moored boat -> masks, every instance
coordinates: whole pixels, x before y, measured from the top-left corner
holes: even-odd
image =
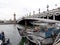
[[[54,45],[60,45],[60,33],[59,33],[56,38],[53,44]]]
[[[19,31],[20,33],[22,31],[23,33],[21,34],[25,34],[24,35],[29,41],[30,42],[34,43],[32,45],[34,44],[39,45],[53,45],[54,41],[55,41],[56,37],[58,34],[59,33],[60,33],[59,29],[56,29],[56,25],[55,24],[60,22],[51,20],[47,21],[47,19],[41,20],[43,19],[39,20],[41,19],[37,19],[34,21],[35,20],[31,21],[32,20],[31,18],[29,23],[33,24],[33,28],[32,26],[29,30],[26,22],[28,22],[28,20],[26,21],[25,19],[25,23],[26,29],[23,30],[25,31],[23,31],[21,29],[17,29],[21,31]],[[34,27],[37,26],[37,28]],[[36,21],[37,20],[39,21]],[[46,27],[47,27],[47,28],[46,29]],[[39,28],[39,29],[38,30],[38,28]]]
[[[10,39],[5,37],[5,35],[3,31],[0,35],[0,45],[13,45],[10,43]]]

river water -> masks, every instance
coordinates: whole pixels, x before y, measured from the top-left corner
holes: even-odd
[[[5,36],[10,39],[11,44],[13,45],[17,45],[21,39],[20,35],[19,34],[17,29],[17,25],[11,24],[7,25],[0,25],[0,34],[2,30],[3,31],[5,32]]]

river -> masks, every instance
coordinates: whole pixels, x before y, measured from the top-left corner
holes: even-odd
[[[11,44],[13,45],[17,45],[21,39],[20,35],[19,34],[17,29],[17,25],[11,24],[7,24],[9,25],[0,25],[0,34],[3,30],[5,32],[5,36],[10,39]]]

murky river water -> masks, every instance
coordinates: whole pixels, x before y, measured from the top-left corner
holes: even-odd
[[[17,25],[11,24],[9,25],[0,25],[0,32],[3,31],[5,32],[5,36],[11,40],[9,41],[13,44],[11,45],[17,45],[21,39],[20,35],[19,34],[17,29]]]

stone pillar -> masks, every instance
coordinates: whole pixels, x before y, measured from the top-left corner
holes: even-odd
[[[49,13],[47,13],[47,19],[49,19],[49,15],[48,17]]]
[[[53,15],[53,20],[55,20],[55,15]]]
[[[47,18],[48,19],[49,19],[48,15]]]
[[[27,28],[27,21],[25,19],[25,31]]]

